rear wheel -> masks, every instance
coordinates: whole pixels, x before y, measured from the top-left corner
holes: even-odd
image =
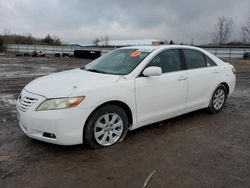
[[[220,85],[219,85],[214,92],[212,97],[210,101],[209,110],[213,113],[217,113],[222,110],[223,107],[225,103],[227,95],[227,91],[225,87],[226,86]]]
[[[84,130],[83,139],[85,143],[92,148],[97,148],[110,146],[118,142],[123,137],[126,132],[128,128],[128,119],[126,114],[124,110],[118,106],[114,105],[106,105],[97,109],[90,117],[85,126]]]

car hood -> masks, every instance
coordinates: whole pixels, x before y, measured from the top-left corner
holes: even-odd
[[[87,71],[80,69],[72,69],[74,70],[65,71],[41,77],[32,81],[25,86],[25,90],[35,94],[41,95],[47,98],[54,98],[63,97],[74,96],[75,93],[79,94],[80,93],[84,94],[84,91],[98,87],[102,87],[106,85],[110,85],[113,84],[120,79],[121,76],[117,75],[113,75],[97,73]]]

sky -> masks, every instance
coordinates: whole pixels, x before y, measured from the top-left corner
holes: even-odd
[[[63,40],[62,42],[83,44],[91,41],[100,36],[108,36],[110,40],[153,39],[189,43],[193,40],[194,44],[202,44],[212,42],[212,37],[218,17],[224,16],[230,17],[234,20],[232,39],[239,40],[240,36],[241,27],[246,24],[250,14],[250,0],[168,0],[74,0],[0,0],[0,34],[7,30],[12,33],[21,34],[25,34],[29,33],[36,37],[43,37],[47,34],[55,35]]]

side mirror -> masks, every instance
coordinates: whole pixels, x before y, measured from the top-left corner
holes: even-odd
[[[162,69],[159,67],[155,66],[151,66],[147,68],[143,71],[143,75],[147,77],[152,76],[160,76],[162,73]]]

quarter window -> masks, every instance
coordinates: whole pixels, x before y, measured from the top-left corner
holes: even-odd
[[[216,63],[212,60],[210,60],[212,59],[207,56],[205,55],[204,54],[206,61],[208,67],[212,66],[216,66]]]
[[[188,49],[184,49],[183,52],[184,55],[187,68],[188,69],[193,69],[197,68],[206,67],[207,65],[206,61],[205,60],[204,56],[201,52],[194,50]]]
[[[177,71],[181,70],[181,61],[179,51],[178,49],[169,49],[171,50],[167,50],[160,53],[156,56],[153,59],[147,66],[148,67],[153,66],[157,66],[161,68],[163,73]]]

